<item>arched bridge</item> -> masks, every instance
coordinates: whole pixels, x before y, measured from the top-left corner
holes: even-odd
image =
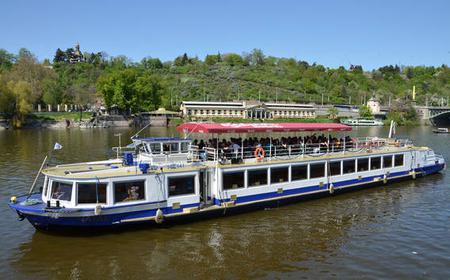
[[[433,125],[438,126],[450,126],[450,107],[442,107],[420,106],[416,106],[415,108],[420,118],[430,121]]]

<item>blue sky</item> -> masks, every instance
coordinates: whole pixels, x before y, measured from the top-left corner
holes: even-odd
[[[22,47],[28,48],[41,59],[53,57],[56,48],[65,49],[80,41],[82,51],[93,52],[104,51],[110,55],[125,55],[136,61],[148,56],[169,60],[185,52],[201,58],[210,53],[247,52],[259,47],[267,55],[294,58],[322,64],[329,67],[348,66],[352,64],[360,64],[368,70],[389,64],[414,65],[433,65],[450,64],[450,1],[426,0],[419,1],[371,0],[315,0],[242,1],[231,0],[213,1],[177,0],[145,1],[129,0],[123,1],[77,0],[73,1],[41,0],[37,1],[11,0],[1,0],[0,47],[15,53]]]

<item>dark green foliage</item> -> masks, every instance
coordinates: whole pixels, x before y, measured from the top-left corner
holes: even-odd
[[[68,58],[66,52],[63,52],[59,47],[56,51],[53,61],[54,63],[63,62],[67,62],[68,60]]]
[[[359,107],[359,114],[361,118],[364,118],[369,119],[373,118],[373,115],[369,107],[364,105]]]
[[[0,49],[0,72],[3,70],[10,70],[12,67],[15,61],[15,57],[14,54],[12,54],[3,49]]]

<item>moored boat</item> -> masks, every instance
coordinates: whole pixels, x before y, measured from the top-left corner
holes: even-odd
[[[22,219],[26,219],[35,227],[41,229],[114,227],[137,224],[163,223],[168,221],[224,215],[241,211],[295,201],[306,197],[328,195],[348,189],[356,189],[403,179],[413,179],[438,172],[444,168],[445,160],[428,147],[414,146],[410,141],[379,138],[351,138],[343,135],[352,128],[341,124],[287,123],[283,124],[269,123],[242,124],[224,123],[186,123],[177,128],[179,132],[185,134],[186,138],[148,138],[132,137],[132,145],[115,148],[122,155],[110,160],[60,165],[43,168],[42,173],[45,177],[42,191],[12,198],[9,205]],[[199,140],[190,140],[190,136],[198,136]],[[306,135],[316,132],[323,135]]]
[[[344,124],[352,126],[382,126],[384,125],[382,121],[381,120],[371,119],[343,119],[342,118],[341,123]]]
[[[435,133],[447,134],[450,133],[448,128],[438,128],[432,131]]]

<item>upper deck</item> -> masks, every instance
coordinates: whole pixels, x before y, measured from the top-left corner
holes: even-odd
[[[227,150],[208,147],[201,149],[195,145],[189,144],[186,150],[180,149],[176,151],[172,150],[170,154],[165,154],[163,148],[160,153],[156,154],[141,149],[134,157],[133,164],[127,164],[120,158],[103,161],[58,165],[44,169],[43,173],[49,176],[70,179],[95,179],[115,177],[137,176],[144,174],[138,165],[142,163],[147,163],[151,166],[146,173],[150,174],[167,173],[189,171],[212,167],[229,168],[295,162],[302,162],[364,156],[371,155],[394,153],[416,150],[425,150],[429,148],[413,146],[408,140],[396,141],[391,139],[371,138],[359,138],[347,143],[332,144],[325,146],[320,144],[276,145],[260,146],[265,152],[265,156],[259,159],[254,156],[255,147],[242,147],[238,149],[231,149]],[[155,155],[160,157],[165,156],[168,160],[170,155],[173,160],[156,163],[147,159]],[[180,143],[175,139],[166,140],[180,145],[188,140],[181,139]],[[151,143],[161,143],[153,139]]]

